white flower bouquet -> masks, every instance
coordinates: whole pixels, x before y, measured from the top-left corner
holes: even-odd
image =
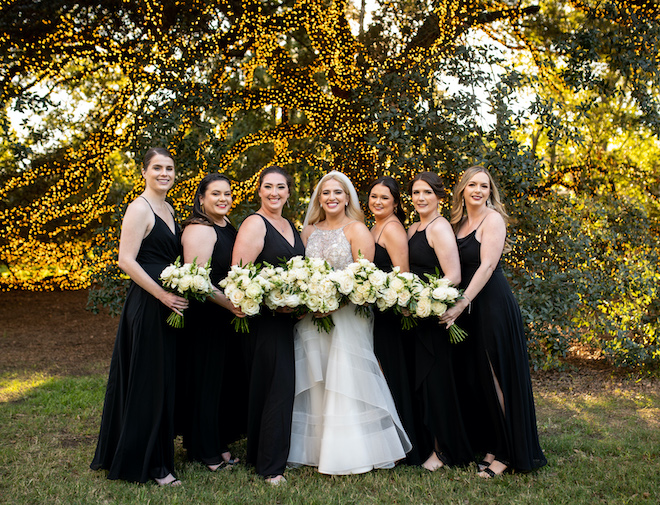
[[[416,325],[414,317],[417,306],[417,298],[423,289],[424,285],[420,278],[412,272],[400,272],[400,268],[397,265],[393,270],[387,273],[384,285],[379,289],[376,304],[377,308],[382,311],[392,308],[395,312],[402,315],[402,327],[406,330],[410,329]]]
[[[462,296],[461,291],[456,288],[445,278],[441,278],[437,275],[425,274],[429,281],[424,283],[424,287],[417,298],[415,317],[440,317],[450,307],[454,305]],[[467,335],[466,332],[455,324],[452,324],[448,330],[451,343],[455,344],[464,340]]]
[[[181,296],[187,299],[193,298],[203,302],[209,296],[213,296],[213,287],[210,280],[210,258],[205,266],[201,266],[196,263],[196,258],[190,263],[181,264],[181,258],[177,257],[174,263],[167,266],[161,273],[159,277],[164,288]],[[176,328],[182,328],[184,325],[184,317],[173,311],[167,318],[167,323]]]
[[[348,265],[342,274],[337,274],[341,283],[343,281],[347,287],[349,281],[352,277],[353,285],[351,291],[346,294],[348,298],[356,307],[356,313],[360,314],[366,317],[370,314],[369,305],[376,303],[379,295],[379,291],[385,284],[387,278],[387,274],[376,267],[374,263],[366,259],[360,254],[357,261]]]
[[[342,298],[330,276],[333,271],[325,259],[296,256],[287,261],[283,266],[261,271],[263,276],[269,281],[271,287],[265,299],[268,306],[273,310],[279,307],[285,307],[293,309],[299,316],[306,312],[327,313],[338,309]],[[318,328],[329,332],[334,326],[331,315],[313,318]]]
[[[219,287],[223,289],[224,293],[233,305],[238,308],[248,316],[254,316],[259,314],[262,302],[266,293],[271,289],[271,284],[261,273],[260,265],[256,265],[250,262],[244,265],[240,264],[232,266],[227,276],[219,283]],[[245,333],[249,332],[249,324],[247,318],[234,317],[232,322],[236,331]],[[272,268],[270,265],[266,264],[266,268]]]

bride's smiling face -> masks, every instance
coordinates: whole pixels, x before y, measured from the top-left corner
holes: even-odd
[[[341,183],[335,179],[329,179],[324,182],[319,194],[319,202],[326,215],[336,215],[344,212],[348,203],[348,197]]]

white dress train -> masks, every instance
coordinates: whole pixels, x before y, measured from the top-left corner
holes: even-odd
[[[335,325],[330,333],[318,330],[311,316],[307,316],[296,325],[294,341],[296,381],[291,440],[288,462],[293,465],[317,466],[319,472],[327,474],[354,474],[367,472],[375,468],[392,468],[412,447],[397,413],[394,402],[373,350],[373,318],[356,315],[354,305],[350,304],[331,314]],[[316,257],[323,257],[336,269],[344,268],[353,261],[350,245],[341,228],[336,230],[315,229],[308,239],[306,255]]]

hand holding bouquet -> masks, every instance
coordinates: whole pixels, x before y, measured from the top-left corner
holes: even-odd
[[[257,315],[260,311],[260,306],[264,298],[265,293],[272,287],[269,281],[260,274],[259,266],[250,262],[245,265],[240,264],[232,266],[226,278],[220,281],[219,285],[224,291],[224,293],[233,305],[239,308],[248,316],[252,316]],[[249,332],[249,326],[247,318],[234,317],[232,322],[236,331],[245,333]],[[271,267],[267,263],[266,268]]]
[[[385,283],[379,290],[376,304],[379,310],[383,311],[392,308],[397,313],[402,315],[402,325],[403,329],[408,330],[415,326],[416,322],[413,315],[415,314],[417,306],[417,298],[425,286],[418,276],[411,272],[400,272],[400,269],[397,265],[393,270],[387,273]]]
[[[192,298],[202,301],[213,294],[213,287],[210,280],[210,258],[205,266],[201,266],[196,263],[196,258],[190,263],[181,264],[181,258],[178,256],[174,263],[166,267],[161,273],[159,278],[162,282],[164,288],[181,296],[189,300]],[[167,323],[176,328],[182,328],[184,325],[184,316],[173,311],[167,319]]]
[[[417,303],[416,314],[418,317],[441,316],[447,309],[455,304],[457,300],[461,298],[461,292],[456,288],[445,278],[439,278],[439,275],[426,274],[428,280],[420,294]],[[464,340],[468,334],[454,323],[448,329],[451,343],[455,344]]]

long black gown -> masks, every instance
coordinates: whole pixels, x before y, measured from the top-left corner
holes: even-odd
[[[247,380],[241,346],[242,335],[237,335],[231,323],[233,316],[228,310],[209,300],[202,302],[193,299],[185,313],[185,334],[179,337],[177,345],[177,419],[182,429],[184,446],[191,461],[199,461],[207,465],[216,465],[222,462],[221,453],[228,451],[228,445],[246,431],[247,403]],[[227,276],[231,263],[231,258],[237,230],[228,222],[224,227],[212,224],[217,237],[211,258],[211,281],[214,285]]]
[[[262,314],[250,320],[250,332],[245,340],[249,344],[248,354],[250,365],[248,420],[247,462],[255,467],[257,473],[264,477],[280,475],[284,473],[290,444],[293,404],[295,391],[295,365],[293,337],[296,320],[291,315],[275,312],[262,307]],[[273,265],[278,265],[294,256],[304,255],[304,246],[293,224],[289,223],[294,233],[294,242],[293,247],[266,218],[258,214],[265,221],[266,233],[263,248],[254,263],[267,262]]]
[[[421,404],[421,415],[426,432],[418,434],[422,454],[428,456],[435,450],[441,460],[450,465],[464,465],[472,461],[473,455],[460,407],[459,392],[454,377],[454,349],[445,326],[440,324],[436,316],[418,320],[418,324],[413,330],[416,336],[415,363],[415,390]],[[443,275],[435,250],[429,245],[425,229],[415,233],[409,240],[409,257],[411,271],[425,280],[425,273],[436,274],[436,269]]]
[[[177,332],[165,322],[171,310],[135,283],[131,283],[121,315],[111,362],[97,447],[91,469],[109,469],[108,478],[144,483],[153,478],[163,478],[174,471],[173,422],[175,387],[175,351]],[[181,254],[178,225],[174,234],[155,212],[155,223],[150,233],[143,239],[136,260],[157,283],[161,271]]]
[[[426,458],[420,452],[416,434],[418,430],[419,417],[417,413],[418,403],[414,401],[413,378],[411,374],[414,363],[414,341],[412,332],[403,330],[401,324],[401,316],[390,310],[383,312],[374,309],[374,351],[386,379],[402,423],[412,445],[412,450],[406,454],[405,463],[411,465],[420,465]],[[387,272],[392,271],[392,261],[386,249],[376,242],[375,248],[374,264],[381,270]]]
[[[469,418],[480,420],[480,424],[469,429],[472,446],[483,453],[490,452],[510,467],[520,471],[529,471],[547,464],[539,443],[530,375],[524,326],[519,308],[501,268],[499,262],[491,277],[472,302],[470,313],[464,312],[458,322],[468,334],[458,358],[461,365],[457,376],[466,389],[463,410]],[[457,239],[462,269],[461,287],[466,288],[480,265],[480,243],[476,238],[476,230],[465,237]],[[503,394],[505,411],[500,407],[493,374],[497,379]]]

